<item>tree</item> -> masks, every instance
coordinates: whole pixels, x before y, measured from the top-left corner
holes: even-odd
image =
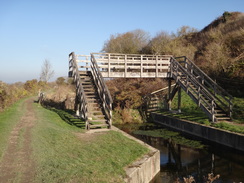
[[[45,62],[44,60],[40,76],[40,80],[46,82],[47,82],[52,78],[54,74],[54,70],[52,70],[52,68],[51,64],[49,60],[45,59]]]
[[[141,53],[142,49],[148,44],[149,39],[149,35],[145,31],[138,29],[133,31],[132,31],[121,34],[113,35],[111,35],[109,40],[104,44],[103,51],[113,53],[133,54]]]
[[[65,78],[63,77],[58,77],[56,81],[57,84],[60,85],[64,85],[65,83]]]
[[[147,47],[147,53],[154,54],[168,54],[166,53],[165,52],[165,48],[170,42],[173,39],[171,35],[170,35],[166,32],[162,32],[164,31],[160,32],[150,41],[150,42]]]

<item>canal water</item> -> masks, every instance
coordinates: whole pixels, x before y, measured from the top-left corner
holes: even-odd
[[[160,165],[161,169],[160,172],[152,182],[153,183],[172,183],[177,181],[183,183],[183,179],[192,176],[196,183],[203,183],[207,182],[208,174],[212,173],[212,177],[217,179],[212,183],[244,183],[244,153],[208,142],[199,140],[194,137],[178,133],[154,124],[145,123],[143,124],[130,124],[116,125],[117,127],[139,139],[160,150]],[[219,178],[215,177],[219,175]]]

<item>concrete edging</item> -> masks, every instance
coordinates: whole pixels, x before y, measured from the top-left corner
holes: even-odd
[[[244,151],[244,135],[216,128],[210,126],[206,126],[201,124],[185,120],[173,118],[172,117],[161,115],[163,114],[151,113],[154,122],[158,123],[171,128],[199,137],[216,143],[242,151]]]
[[[160,171],[160,151],[147,144],[142,141],[137,139],[132,136],[113,126],[112,125],[112,130],[121,132],[123,135],[147,147],[150,151],[150,152],[138,160],[137,160],[130,165],[126,167],[125,168],[126,173],[127,177],[123,180],[127,183],[149,183]]]

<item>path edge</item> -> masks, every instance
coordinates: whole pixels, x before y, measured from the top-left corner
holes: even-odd
[[[114,126],[112,126],[112,130],[117,131],[121,133],[125,136],[131,139],[144,146],[150,150],[150,152],[144,155],[140,158],[124,168],[126,173],[126,178],[123,180],[127,183],[148,183],[152,180],[153,180],[156,175],[160,172],[160,151],[157,149],[134,137],[128,134]]]

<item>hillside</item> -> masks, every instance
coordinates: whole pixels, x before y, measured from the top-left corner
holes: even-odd
[[[224,12],[222,16],[219,17],[203,29],[200,31],[190,36],[186,37],[187,40],[196,47],[196,51],[194,55],[194,59],[197,64],[207,73],[221,85],[235,95],[242,96],[244,87],[244,72],[243,74],[244,66],[244,13],[236,12],[228,13],[230,12]]]
[[[160,32],[154,37],[149,39],[150,36],[144,31],[139,29],[132,31],[120,34],[111,35],[110,39],[105,42],[103,50],[105,52],[132,54],[152,54],[173,55],[174,57],[181,56],[186,56],[198,65],[219,84],[229,91],[233,96],[242,96],[244,87],[244,73],[242,72],[244,68],[244,13],[236,12],[224,12],[223,15],[216,19],[200,31],[197,30],[188,26],[183,26],[176,31],[178,32],[170,34],[164,31]]]

